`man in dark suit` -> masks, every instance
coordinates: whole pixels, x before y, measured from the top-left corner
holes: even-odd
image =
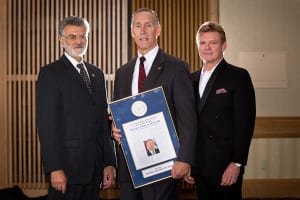
[[[141,91],[145,91],[151,89],[161,86],[163,87],[168,105],[179,137],[180,147],[177,159],[172,168],[172,175],[174,179],[170,178],[136,189],[134,189],[126,163],[122,152],[119,147],[118,156],[119,169],[120,191],[120,198],[126,200],[175,200],[179,198],[179,181],[178,179],[188,175],[190,171],[190,165],[193,164],[196,133],[196,121],[195,102],[192,83],[189,72],[189,67],[187,63],[163,52],[158,46],[157,42],[161,29],[157,15],[151,9],[142,8],[133,13],[131,28],[132,36],[137,44],[138,52],[138,56],[131,60],[126,64],[120,67],[116,74],[114,90],[114,100],[120,99],[126,97],[137,94]],[[145,69],[146,79],[140,91],[138,90],[139,73]],[[113,137],[120,143],[120,130],[113,127]],[[144,67],[139,70],[140,60],[141,56],[145,58]]]
[[[219,25],[211,22],[207,22],[200,26],[196,37],[199,55],[203,62],[202,68],[192,74],[197,105],[198,121],[198,128],[196,152],[196,162],[192,169],[194,180],[190,177],[189,182],[195,181],[199,200],[241,200],[242,196],[241,191],[244,168],[247,163],[249,148],[254,128],[256,111],[255,104],[255,94],[251,79],[248,72],[245,69],[234,66],[226,62],[223,57],[223,53],[226,48],[226,39],[224,29]]]
[[[145,141],[145,145],[148,157],[149,156],[150,156],[160,153],[160,151],[158,147],[157,146],[156,142],[152,139],[147,139],[149,140]]]
[[[89,24],[85,19],[77,17],[69,17],[60,21],[59,30],[59,40],[61,45],[65,51],[63,56],[58,60],[41,68],[38,79],[37,86],[37,124],[44,167],[49,183],[48,199],[59,200],[70,200],[79,199],[86,200],[99,199],[99,190],[101,183],[105,189],[110,187],[114,180],[114,173],[115,159],[113,145],[111,138],[108,120],[106,90],[104,75],[102,71],[95,66],[83,61],[83,57],[87,49],[88,43]]]

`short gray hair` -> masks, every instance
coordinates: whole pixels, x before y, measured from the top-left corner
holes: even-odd
[[[88,21],[84,18],[79,17],[75,16],[69,16],[71,17],[64,18],[64,19],[60,21],[59,26],[59,35],[63,35],[64,34],[64,30],[65,26],[69,25],[76,26],[85,26],[87,34],[89,31],[89,25]]]
[[[135,11],[132,15],[131,22],[131,28],[133,25],[133,21],[136,14],[137,16],[137,14],[142,12],[146,12],[152,15],[154,19],[156,26],[160,26],[159,18],[158,17],[155,11],[152,10],[148,8],[139,8],[139,9]]]

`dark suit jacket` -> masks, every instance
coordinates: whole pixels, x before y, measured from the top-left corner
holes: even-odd
[[[163,52],[162,50],[159,50],[142,89],[144,91],[161,86],[163,87],[169,108],[171,114],[178,134],[179,135],[180,147],[177,160],[189,163],[194,163],[194,155],[196,132],[196,118],[194,94],[191,79],[189,72],[189,67],[187,63]],[[134,68],[137,57],[136,57],[123,66],[119,68],[116,74],[114,90],[114,100],[126,97],[132,95],[131,87]],[[131,180],[123,157],[120,150],[118,155],[119,161],[120,180]]]
[[[199,95],[199,81],[201,70],[193,73],[192,75],[197,104],[198,122],[198,128],[196,154],[196,163],[193,169],[193,175],[216,176],[221,176],[230,162],[236,162],[245,166],[247,162],[249,148],[254,128],[256,111],[255,104],[255,95],[250,76],[246,70],[229,64],[223,59],[212,74],[208,82],[201,99]]]
[[[104,166],[115,165],[115,160],[112,140],[111,139],[108,121],[107,105],[105,83],[103,72],[91,64],[85,63],[91,80],[93,90],[93,94],[89,94],[87,88],[84,84],[80,75],[67,58],[63,55],[60,59],[42,68],[39,74],[37,85],[37,124],[42,156],[44,164],[45,172],[49,173],[54,170],[63,169],[67,175],[68,183],[73,184],[86,184],[91,180],[94,172],[98,177],[96,178],[101,178]]]
[[[155,147],[154,152],[151,152],[151,151],[147,149],[147,155],[149,156],[160,153],[160,151],[157,147],[156,149]]]

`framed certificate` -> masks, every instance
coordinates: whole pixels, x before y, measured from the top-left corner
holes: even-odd
[[[173,123],[162,87],[159,87],[154,89],[132,96],[112,102],[109,105],[115,125],[121,130],[121,145],[131,176],[135,188],[141,187],[148,184],[171,177],[171,169],[177,157],[179,147],[179,143],[176,131]]]

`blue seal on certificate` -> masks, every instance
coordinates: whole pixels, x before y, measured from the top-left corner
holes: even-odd
[[[177,158],[179,147],[179,143],[176,131],[167,103],[162,86],[145,92],[109,103],[110,108],[113,120],[117,128],[121,129],[121,145],[133,183],[134,187],[137,188],[171,177],[172,167]]]

